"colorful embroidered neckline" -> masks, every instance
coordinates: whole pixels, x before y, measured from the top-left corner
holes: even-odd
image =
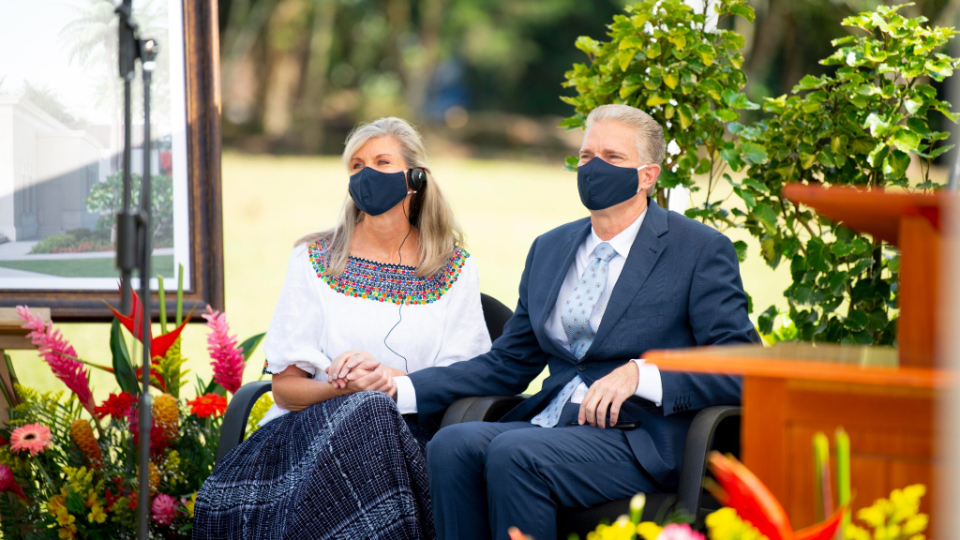
[[[349,257],[345,270],[339,277],[331,277],[326,273],[325,256],[328,241],[321,241],[308,245],[309,258],[316,274],[334,290],[348,296],[401,305],[415,305],[430,304],[441,298],[455,283],[469,255],[464,249],[457,248],[447,264],[432,276],[426,278],[418,276],[414,267],[402,265],[380,263],[356,257]]]

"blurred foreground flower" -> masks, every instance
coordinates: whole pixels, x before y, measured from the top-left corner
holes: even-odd
[[[15,481],[12,470],[8,465],[0,465],[0,493],[9,492],[13,493],[25,501],[27,500],[26,496],[21,488]]]
[[[208,304],[207,312],[201,315],[207,322],[207,326],[210,330],[207,340],[208,344],[208,351],[212,360],[214,373],[213,380],[233,394],[241,387],[245,361],[242,348],[238,346],[237,337],[229,335],[229,327],[226,321],[225,314],[214,310]]]
[[[753,473],[737,460],[714,451],[710,456],[710,468],[717,482],[707,482],[706,487],[721,504],[735,510],[740,517],[751,524],[770,540],[828,540],[834,537],[847,508],[841,508],[827,520],[819,524],[796,532],[792,529],[785,511],[770,491]]]

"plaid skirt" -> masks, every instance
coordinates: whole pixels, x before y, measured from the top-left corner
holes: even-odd
[[[401,416],[393,400],[381,392],[360,392],[319,403],[301,411],[284,415],[266,424],[228,454],[202,486],[196,499],[193,526],[193,540],[220,539],[366,539],[399,540],[436,538],[423,447],[437,429],[437,425],[420,425]]]

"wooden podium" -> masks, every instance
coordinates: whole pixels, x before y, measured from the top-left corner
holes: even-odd
[[[935,436],[935,408],[939,391],[958,386],[953,374],[937,367],[936,350],[939,325],[940,256],[947,240],[940,215],[957,204],[956,197],[947,194],[925,195],[799,185],[788,185],[783,195],[851,228],[897,245],[901,249],[900,314],[898,321],[898,349],[879,347],[850,347],[831,345],[782,344],[774,347],[752,346],[709,347],[648,353],[644,358],[664,370],[743,375],[742,460],[772,491],[782,503],[795,527],[803,527],[816,522],[812,436],[819,430],[831,437],[839,426],[850,434],[853,509],[863,508],[897,488],[920,482],[929,488],[922,507],[928,514],[932,507],[940,464]]]

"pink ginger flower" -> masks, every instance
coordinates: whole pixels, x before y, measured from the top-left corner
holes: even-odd
[[[0,465],[0,493],[5,492],[11,492],[18,496],[23,500],[26,501],[26,495],[17,483],[15,482],[12,470],[8,465]]]
[[[657,540],[705,540],[705,538],[702,534],[691,529],[690,525],[684,524],[670,524],[663,528],[663,529],[657,537]]]
[[[176,502],[175,498],[166,494],[158,494],[154,499],[151,506],[152,520],[159,525],[164,526],[168,526],[172,524],[177,515]]]
[[[17,428],[11,433],[10,448],[12,452],[30,451],[31,456],[35,456],[42,452],[51,445],[52,435],[49,428],[39,423],[29,424]]]
[[[201,315],[207,322],[207,327],[211,330],[207,337],[208,351],[213,361],[214,381],[222,386],[230,392],[235,393],[241,386],[244,367],[244,359],[242,351],[238,346],[236,336],[229,336],[229,327],[225,319],[225,314],[218,312],[207,306],[207,312]]]
[[[42,317],[32,314],[27,306],[17,306],[17,315],[26,323],[21,327],[32,331],[27,336],[39,350],[39,354],[48,364],[56,377],[62,381],[70,390],[74,392],[82,405],[90,414],[94,415],[94,399],[88,383],[88,372],[81,362],[77,360],[78,356],[75,350],[63,337],[60,331],[54,329],[51,323],[48,327]]]

